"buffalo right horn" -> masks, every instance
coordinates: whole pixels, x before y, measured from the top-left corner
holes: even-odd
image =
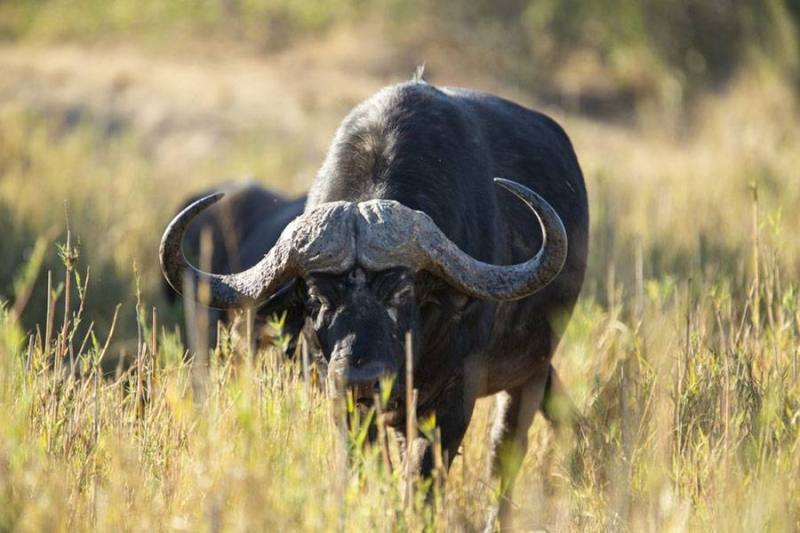
[[[298,217],[287,226],[276,243],[257,264],[239,273],[227,274],[217,274],[201,271],[187,261],[182,251],[182,242],[185,231],[193,219],[202,211],[220,200],[225,195],[217,193],[198,200],[179,213],[167,227],[163,235],[160,248],[160,260],[163,273],[167,281],[177,292],[182,293],[184,275],[189,274],[194,287],[206,285],[210,288],[209,302],[201,302],[213,308],[225,309],[260,305],[292,279],[312,270],[318,272],[346,270],[352,266],[354,259],[354,206],[347,202],[326,203]]]

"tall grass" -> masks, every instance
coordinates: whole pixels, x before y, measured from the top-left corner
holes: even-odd
[[[439,513],[424,505],[418,483],[411,513],[404,503],[402,469],[387,470],[380,449],[366,444],[358,421],[342,440],[334,422],[335,405],[318,388],[304,386],[302,371],[272,348],[249,358],[223,339],[211,356],[203,394],[192,388],[192,362],[184,359],[183,345],[140,306],[135,363],[110,375],[101,370],[114,332],[85,324],[82,298],[73,302],[61,324],[52,314],[59,293],[53,290],[49,316],[37,333],[25,334],[7,308],[0,317],[0,523],[4,530],[165,529],[245,530],[275,528],[298,530],[430,528],[479,528],[490,498],[486,467],[489,405],[484,404],[445,483],[446,498]],[[539,423],[514,499],[520,524],[562,530],[655,529],[795,530],[800,524],[800,381],[800,314],[797,285],[785,280],[776,264],[759,258],[759,277],[740,288],[702,282],[647,281],[638,302],[618,300],[605,310],[588,298],[578,306],[557,363],[584,415],[571,437],[558,436]],[[76,275],[64,247],[65,269],[53,282]],[[771,248],[758,249],[758,258],[770,257]]]

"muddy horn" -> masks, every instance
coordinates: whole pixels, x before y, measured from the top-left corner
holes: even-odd
[[[497,184],[518,196],[532,211],[537,218],[543,234],[543,243],[537,254],[525,262],[513,265],[494,265],[481,262],[464,252],[448,238],[426,213],[413,210],[394,201],[376,200],[361,203],[358,207],[364,227],[359,230],[359,261],[369,268],[379,270],[403,264],[416,269],[432,272],[459,290],[476,298],[505,301],[523,298],[541,290],[561,272],[567,256],[567,237],[565,228],[559,216],[546,200],[523,185],[509,180],[494,178]]]
[[[483,263],[464,253],[441,233],[438,229],[425,231],[421,246],[427,253],[430,263],[430,269],[464,292],[478,298],[508,301],[526,297],[544,288],[559,274],[564,265],[567,255],[567,237],[565,228],[559,216],[546,200],[528,188],[516,182],[495,177],[495,183],[518,196],[536,215],[543,234],[542,246],[536,255],[522,263],[506,266],[500,266]]]
[[[160,249],[160,260],[163,273],[171,287],[181,294],[184,284],[184,276],[189,275],[195,288],[207,284],[210,290],[209,301],[204,303],[213,308],[225,309],[260,305],[289,281],[310,271],[327,271],[332,269],[349,268],[352,264],[354,210],[352,204],[345,202],[336,202],[325,204],[297,218],[287,226],[276,243],[257,264],[239,273],[227,274],[215,274],[201,271],[187,261],[182,251],[183,236],[191,221],[202,211],[221,199],[225,195],[218,193],[203,198],[190,205],[175,217],[163,234]]]

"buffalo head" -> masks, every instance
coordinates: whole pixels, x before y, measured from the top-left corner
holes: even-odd
[[[415,292],[416,277],[423,272],[441,279],[459,294],[480,299],[507,301],[527,297],[543,288],[559,274],[567,255],[567,237],[561,218],[542,197],[516,182],[495,178],[496,183],[516,194],[535,214],[543,234],[543,245],[536,255],[523,263],[500,266],[483,263],[460,250],[424,212],[413,210],[393,200],[371,200],[358,203],[330,202],[309,209],[286,227],[278,241],[259,263],[242,272],[224,275],[203,272],[188,263],[181,250],[184,232],[196,215],[221,198],[222,194],[211,195],[197,201],[179,213],[166,229],[161,243],[160,256],[163,273],[172,287],[180,293],[186,283],[209,286],[208,306],[216,308],[256,307],[262,305],[282,289],[303,292],[307,318],[306,335],[312,337],[316,356],[328,369],[328,380],[337,380],[355,391],[357,399],[370,400],[380,377],[397,373],[403,367],[405,334],[416,330],[420,317]]]

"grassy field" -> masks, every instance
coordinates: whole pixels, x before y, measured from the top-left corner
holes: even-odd
[[[170,308],[162,298],[156,253],[161,231],[183,197],[215,184],[249,175],[288,195],[302,193],[311,181],[336,126],[351,106],[383,85],[408,77],[419,57],[408,58],[403,39],[381,37],[374,27],[353,31],[362,19],[354,16],[340,29],[322,7],[307,12],[285,9],[299,36],[324,32],[324,37],[272,44],[268,54],[252,49],[258,27],[230,28],[177,11],[169,31],[192,37],[171,49],[160,44],[165,28],[136,29],[125,10],[109,15],[120,27],[71,18],[64,1],[50,14],[0,5],[0,34],[11,35],[0,47],[0,409],[0,531],[133,530],[481,530],[490,495],[486,452],[493,401],[483,399],[460,454],[444,481],[444,499],[432,507],[405,502],[403,477],[384,468],[381,451],[364,444],[359,425],[342,437],[333,428],[334,406],[273,349],[249,356],[223,342],[211,355],[208,368],[185,362],[179,310]],[[539,418],[531,430],[531,445],[513,499],[520,529],[559,531],[795,531],[800,529],[800,378],[800,125],[795,82],[774,64],[755,62],[712,91],[700,91],[679,106],[644,97],[632,118],[600,120],[524,88],[529,80],[487,73],[479,60],[457,69],[442,51],[431,53],[431,82],[485,88],[547,111],[562,124],[572,138],[588,182],[592,219],[589,272],[585,289],[554,362],[584,418],[577,430],[556,434]],[[208,26],[226,34],[206,43],[193,34]],[[229,31],[243,32],[241,40],[225,40]],[[362,37],[379,43],[365,52]],[[142,21],[165,14],[145,10]]]

